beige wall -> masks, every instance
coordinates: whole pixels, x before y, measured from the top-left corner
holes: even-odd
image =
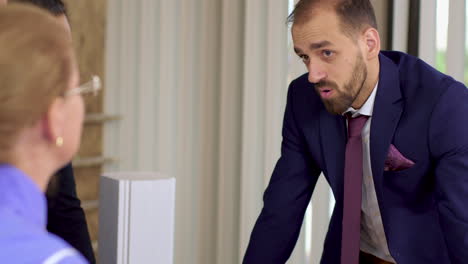
[[[388,19],[389,1],[387,0],[371,0],[372,3],[374,7],[378,25],[381,41],[381,48],[383,49],[387,49],[387,45]]]

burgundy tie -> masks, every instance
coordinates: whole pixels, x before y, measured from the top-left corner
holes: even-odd
[[[347,115],[348,121],[348,139],[346,147],[345,161],[344,182],[343,220],[342,227],[341,264],[358,264],[359,260],[360,242],[360,222],[361,210],[362,188],[363,166],[363,156],[361,132],[369,116],[359,116],[351,119],[351,115]]]

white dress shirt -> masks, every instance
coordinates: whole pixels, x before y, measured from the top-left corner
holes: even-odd
[[[392,263],[397,263],[390,254],[384,229],[375,189],[371,167],[370,150],[370,130],[373,110],[376,93],[379,84],[377,83],[368,99],[360,109],[349,108],[346,112],[351,112],[353,117],[360,115],[370,116],[364,127],[362,133],[363,155],[363,176],[362,195],[361,218],[361,232],[360,249],[365,252]]]

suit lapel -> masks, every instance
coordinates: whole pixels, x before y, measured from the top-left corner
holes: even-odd
[[[390,59],[381,54],[379,57],[380,61],[380,68],[379,85],[376,96],[374,106],[372,117],[370,136],[370,155],[372,172],[377,195],[379,202],[383,201],[382,192],[383,173],[384,163],[388,153],[388,150],[403,110],[402,97],[400,88],[398,68]]]
[[[343,185],[344,165],[346,138],[346,126],[344,117],[330,114],[323,107],[320,114],[320,132],[322,147],[325,163],[327,176],[329,179],[330,184],[335,185],[330,187],[334,188],[335,194],[340,194],[340,197],[336,197],[337,202],[342,200]]]

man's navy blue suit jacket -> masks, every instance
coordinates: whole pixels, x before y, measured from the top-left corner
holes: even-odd
[[[390,252],[398,264],[468,264],[468,89],[461,83],[437,71],[419,59],[400,52],[381,52],[379,57],[380,63],[379,85],[374,104],[370,136],[370,146],[371,164],[375,187]],[[306,209],[319,176],[322,171],[334,194],[336,202],[326,238],[321,263],[326,264],[340,264],[343,200],[343,182],[346,136],[346,125],[344,117],[329,114],[308,79],[305,74],[290,84],[284,120],[281,155],[264,195],[264,206],[253,230],[244,260],[244,264],[285,263],[295,246]],[[405,156],[416,163],[413,167],[400,171],[384,171],[384,163],[391,143]]]

